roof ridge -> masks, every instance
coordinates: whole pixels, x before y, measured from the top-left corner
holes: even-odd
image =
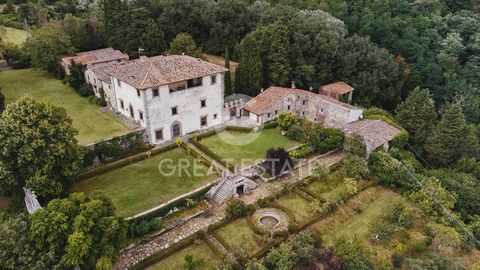
[[[140,85],[143,86],[145,83],[150,73],[151,69],[153,65],[153,61],[149,61],[150,63],[150,65]]]

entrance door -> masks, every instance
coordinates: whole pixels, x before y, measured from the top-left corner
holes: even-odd
[[[172,126],[172,134],[173,138],[176,138],[181,136],[181,133],[180,124],[176,123]]]
[[[230,108],[230,117],[236,117],[237,115],[237,107],[232,107],[234,108]]]
[[[236,188],[236,193],[239,195],[243,195],[244,193],[244,185],[241,185]]]

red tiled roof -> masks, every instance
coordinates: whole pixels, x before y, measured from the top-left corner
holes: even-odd
[[[116,63],[110,63],[106,64],[100,64],[89,67],[89,70],[93,71],[91,72],[100,80],[109,83],[111,82],[111,78],[108,72],[110,69],[115,67]]]
[[[107,48],[90,51],[77,53],[76,55],[72,56],[68,56],[62,57],[62,61],[69,62],[72,60],[76,63],[83,64],[85,65],[111,61],[120,60],[128,60],[128,55],[124,54],[118,50],[113,50],[115,49],[111,48]]]
[[[227,69],[211,63],[199,59],[184,55],[173,55],[165,56],[161,55],[148,58],[144,57],[124,63],[118,64],[113,68],[108,71],[109,74],[138,89],[145,89],[182,81],[211,75],[227,71]]]
[[[339,101],[326,95],[318,94],[302,89],[290,88],[278,87],[274,86],[268,88],[251,100],[245,104],[245,109],[258,115],[263,114],[267,112],[275,105],[280,102],[283,102],[284,97],[291,94],[295,94],[317,98],[321,99],[326,102],[327,102],[343,107],[347,109],[358,110],[362,110],[355,106],[345,103]]]
[[[397,135],[400,133],[400,130],[380,120],[362,120],[347,124],[341,129],[347,134],[358,134],[364,138],[364,140],[369,141],[372,145],[374,150],[379,147],[393,139]]]
[[[326,84],[328,85],[321,86],[320,90],[323,92],[328,93],[333,93],[341,95],[348,93],[354,90],[354,88],[344,82],[335,82],[337,83]]]

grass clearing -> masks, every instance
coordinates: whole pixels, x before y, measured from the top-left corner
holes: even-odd
[[[310,220],[315,214],[312,209],[309,201],[299,195],[295,193],[291,193],[282,197],[278,200],[276,202],[291,211],[295,218],[295,222],[301,224],[306,222]]]
[[[117,213],[125,217],[131,216],[147,210],[176,197],[214,181],[217,176],[212,174],[207,174],[208,169],[202,164],[196,163],[191,156],[187,155],[183,149],[177,148],[115,170],[75,183],[72,187],[70,191],[77,191],[84,192],[88,194],[95,190],[104,190],[112,200],[116,207]],[[193,165],[184,169],[176,165],[180,163]]]
[[[224,131],[220,133],[201,140],[200,142],[225,160],[230,161],[238,165],[245,166],[252,165],[256,161],[265,159],[267,150],[273,147],[283,147],[286,149],[290,148],[298,144],[298,143],[289,139],[285,136],[281,135],[279,129],[270,129],[266,130],[263,130],[256,139],[252,140],[257,134],[255,133],[247,133],[232,131]]]
[[[215,234],[219,236],[225,241],[232,250],[230,251],[244,252],[249,255],[251,255],[257,251],[261,246],[258,242],[261,236],[257,235],[253,230],[251,230],[245,217],[230,223],[227,225],[219,229]]]
[[[4,26],[0,26],[0,36],[1,40],[9,43],[13,43],[19,45],[23,44],[27,38],[27,32],[24,30],[17,29],[9,27]]]
[[[343,175],[338,171],[336,171],[319,180],[314,181],[306,187],[307,189],[317,195],[317,197],[320,197],[328,201],[335,201],[342,196],[347,194],[347,190],[345,185],[343,184],[344,180]],[[358,181],[358,186],[359,190],[369,184],[369,182],[363,179]]]
[[[210,248],[204,241],[200,241],[194,244],[179,251],[169,256],[157,263],[145,269],[152,270],[170,270],[185,269],[185,256],[189,255],[192,256],[195,261],[200,260],[203,262],[195,269],[215,269],[216,265],[221,261],[217,258],[215,254]]]
[[[14,102],[27,94],[40,101],[47,101],[59,106],[64,107],[73,121],[73,126],[80,132],[77,136],[79,143],[83,145],[127,133],[130,130],[113,114],[105,113],[100,111],[98,106],[90,103],[87,98],[80,97],[72,88],[64,84],[52,75],[46,72],[30,69],[23,69],[19,70],[9,70],[0,72],[0,84],[2,88],[2,93],[6,96],[6,104]]]

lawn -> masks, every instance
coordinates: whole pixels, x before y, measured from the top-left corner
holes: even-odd
[[[309,201],[299,195],[295,193],[292,193],[287,195],[280,198],[277,202],[279,204],[291,211],[295,217],[295,221],[300,224],[304,223],[310,220],[314,216],[314,212],[313,212]]]
[[[56,105],[64,107],[73,121],[73,125],[79,132],[77,138],[82,145],[92,143],[101,140],[127,133],[130,130],[113,114],[105,113],[100,111],[98,106],[90,103],[87,98],[80,97],[68,86],[63,84],[49,73],[44,72],[31,69],[23,69],[21,70],[10,70],[0,72],[0,84],[2,91],[6,98],[6,103],[14,102],[23,96],[29,94],[38,100],[51,102]]]
[[[10,27],[0,26],[0,36],[3,41],[16,44],[19,45],[23,43],[26,39],[27,37],[27,33],[26,31],[13,28]]]
[[[309,185],[308,184],[307,189],[317,195],[317,197],[320,197],[328,201],[335,201],[347,193],[346,187],[343,183],[344,179],[339,171],[336,171],[321,179],[314,181]],[[369,184],[368,181],[362,179],[358,181],[358,189],[360,190],[364,187]]]
[[[231,131],[224,131],[220,133],[201,140],[200,142],[225,160],[230,161],[237,165],[246,166],[253,164],[256,161],[265,159],[267,150],[273,147],[283,147],[287,149],[297,145],[298,143],[289,139],[285,136],[281,135],[279,129],[267,129],[269,130],[264,130],[256,137],[257,133],[247,133]]]
[[[164,153],[159,154],[138,162],[76,183],[72,186],[71,191],[77,191],[90,193],[94,190],[104,190],[112,200],[117,209],[117,213],[125,217],[131,216],[142,212],[168,201],[169,200],[214,181],[217,176],[207,172],[207,168],[203,165],[195,162],[193,158],[185,153],[184,149],[178,148]],[[187,163],[192,166],[186,166]]]
[[[217,236],[220,236],[232,250],[231,251],[243,252],[250,256],[256,252],[262,246],[258,243],[260,236],[251,230],[245,217],[235,221],[219,229],[216,233]]]
[[[192,256],[195,261],[200,260],[202,261],[200,265],[196,269],[214,269],[220,260],[215,256],[215,254],[205,242],[201,241],[197,244],[194,244],[175,253],[167,257],[161,261],[147,268],[149,270],[170,270],[185,269],[185,256],[189,255]]]
[[[394,202],[402,200],[400,195],[388,189],[379,187],[373,187],[365,190],[352,199],[345,205],[338,208],[335,212],[313,225],[314,229],[322,235],[323,244],[327,246],[331,245],[335,239],[342,237],[351,238],[355,235],[363,239],[368,239],[371,225],[379,219]]]

